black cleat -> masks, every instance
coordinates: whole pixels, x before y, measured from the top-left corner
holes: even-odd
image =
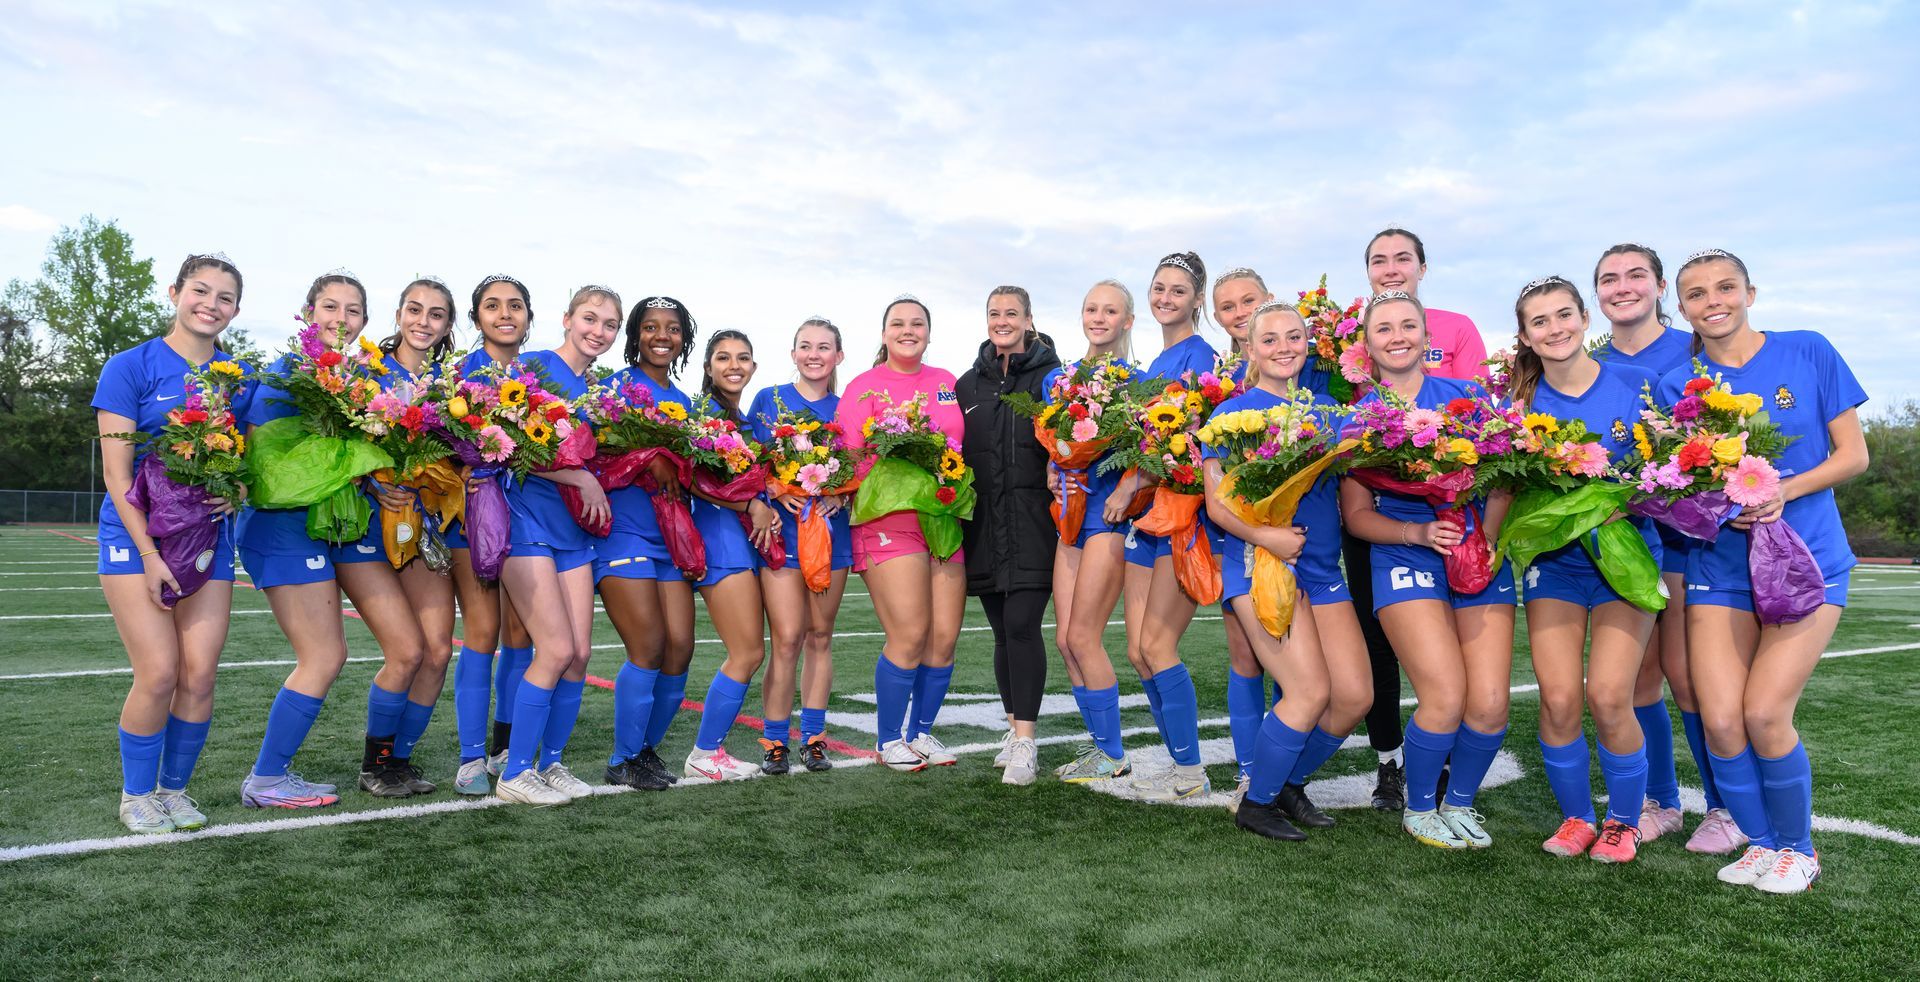
[[[416,794],[408,783],[406,771],[395,760],[387,759],[369,770],[363,769],[359,775],[359,787],[371,795],[383,798],[403,798]]]
[[[1298,828],[1281,812],[1276,803],[1260,804],[1248,800],[1242,802],[1235,817],[1236,827],[1273,839],[1288,841],[1304,841],[1308,836]]]
[[[783,742],[768,740],[762,737],[759,742],[763,749],[762,772],[768,775],[784,775],[790,771],[789,752],[787,745]]]
[[[653,747],[645,747],[634,760],[654,773],[668,785],[677,784],[678,777],[672,773]]]
[[[810,772],[820,772],[831,770],[834,765],[832,759],[827,755],[824,736],[816,735],[807,742],[800,750],[800,758],[803,766]]]
[[[400,771],[406,783],[415,795],[433,794],[437,790],[437,784],[427,779],[418,767],[414,766],[409,758],[396,758],[393,762]]]
[[[648,767],[636,756],[608,766],[605,771],[607,783],[627,786],[640,790],[658,791],[666,789],[671,785],[658,774]]]
[[[1376,810],[1394,812],[1404,810],[1406,802],[1404,768],[1399,762],[1384,762],[1379,765],[1377,776],[1377,783],[1372,796],[1372,807]]]
[[[1303,785],[1287,784],[1280,790],[1273,803],[1276,808],[1296,825],[1311,828],[1331,828],[1336,824],[1334,819],[1316,806],[1306,794]]]

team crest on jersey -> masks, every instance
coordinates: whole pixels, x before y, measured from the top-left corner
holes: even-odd
[[[1426,352],[1425,358],[1427,362],[1434,364],[1438,364],[1442,362],[1444,358],[1444,354],[1441,349],[1430,347]]]
[[[1783,411],[1795,409],[1796,399],[1787,386],[1783,384],[1777,388],[1773,401],[1776,408]]]
[[[957,404],[957,396],[953,389],[945,385],[941,385],[937,391],[936,397],[939,404]]]
[[[1629,429],[1622,419],[1617,418],[1611,423],[1610,432],[1613,439],[1620,444],[1629,441],[1631,435]]]

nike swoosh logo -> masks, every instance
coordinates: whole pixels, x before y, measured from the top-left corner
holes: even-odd
[[[168,402],[182,397],[178,394],[171,396],[155,396],[155,402]]]
[[[1498,592],[1504,593],[1508,592],[1512,592],[1514,588],[1511,586],[1501,586],[1498,588]]]
[[[701,776],[713,781],[718,782],[722,781],[722,775],[720,770],[716,769],[710,772],[698,765],[693,765],[693,769]]]
[[[962,414],[969,414],[975,409],[979,408],[977,404],[974,406],[970,406],[964,409]]]
[[[1172,747],[1172,752],[1178,753],[1183,752],[1189,748],[1182,746],[1173,748]]]

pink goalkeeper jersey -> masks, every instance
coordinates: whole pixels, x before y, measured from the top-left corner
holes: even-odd
[[[1426,353],[1427,374],[1456,379],[1470,379],[1483,372],[1483,364],[1488,356],[1484,341],[1470,318],[1458,313],[1428,307],[1425,314],[1431,344]]]
[[[924,365],[917,372],[909,374],[899,373],[883,363],[861,374],[843,388],[835,419],[843,425],[850,446],[863,446],[862,429],[864,423],[882,410],[889,399],[896,404],[904,403],[920,394],[935,426],[957,444],[964,435],[964,417],[957,400],[955,376],[943,369]]]

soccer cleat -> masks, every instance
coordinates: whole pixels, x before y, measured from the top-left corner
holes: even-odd
[[[488,774],[497,778],[502,774],[506,765],[508,750],[504,747],[496,753],[486,758]]]
[[[1099,752],[1098,747],[1092,744],[1085,744],[1075,747],[1073,759],[1067,763],[1056,766],[1054,773],[1056,777],[1064,778],[1068,774],[1080,768],[1082,762],[1090,756]]]
[[[1739,886],[1752,886],[1762,873],[1773,863],[1774,851],[1757,845],[1750,845],[1738,859],[1720,869],[1715,876],[1722,882]]]
[[[927,766],[927,761],[912,749],[905,740],[895,740],[880,746],[880,762],[892,770],[903,772],[914,772],[922,770]]]
[[[653,771],[668,785],[677,784],[678,777],[672,773],[663,760],[652,747],[645,747],[641,751],[637,759],[639,763]]]
[[[563,763],[557,761],[540,770],[540,777],[548,786],[574,800],[591,796],[595,793],[592,786],[572,773]]]
[[[1132,795],[1142,801],[1169,802],[1208,796],[1211,792],[1211,786],[1203,765],[1176,765],[1154,772],[1137,772],[1129,785]]]
[[[1057,775],[1064,783],[1081,784],[1123,777],[1132,773],[1132,765],[1127,757],[1111,758],[1096,747],[1088,747],[1093,752],[1079,756],[1062,770],[1056,770]]]
[[[1307,795],[1303,785],[1287,784],[1278,793],[1273,803],[1293,824],[1310,828],[1331,828],[1336,824],[1334,819],[1319,808]]]
[[[336,785],[328,783],[308,782],[297,772],[288,771],[287,776],[311,792],[324,795],[337,794],[338,789]]]
[[[801,762],[809,772],[820,772],[831,770],[834,765],[832,759],[827,755],[824,735],[816,735],[807,741],[800,751]]]
[[[1455,806],[1443,803],[1438,810],[1441,819],[1454,830],[1456,836],[1473,848],[1488,848],[1494,843],[1482,826],[1483,816],[1471,807]]]
[[[700,777],[716,782],[743,780],[757,775],[760,769],[733,758],[722,745],[708,752],[695,748],[685,761],[685,775],[689,777]]]
[[[1022,786],[1033,784],[1036,778],[1037,764],[1037,746],[1032,738],[1015,738],[1010,748],[1010,758],[1003,771],[1002,784]]]
[[[1753,882],[1754,888],[1760,891],[1780,895],[1808,892],[1821,873],[1817,854],[1804,854],[1790,848],[1774,852],[1772,862]]]
[[[123,791],[119,809],[119,819],[132,832],[146,834],[159,834],[175,831],[176,826],[153,792],[136,796]]]
[[[1375,810],[1386,811],[1403,810],[1406,804],[1405,787],[1405,775],[1403,765],[1397,761],[1383,762],[1378,767],[1376,787],[1372,795],[1372,806]]]
[[[1740,830],[1726,809],[1711,809],[1685,845],[1687,851],[1705,854],[1727,855],[1737,852],[1750,843],[1748,837]]]
[[[1273,839],[1287,841],[1304,841],[1308,836],[1291,822],[1276,802],[1262,804],[1243,800],[1235,811],[1235,823],[1237,827]]]
[[[610,784],[627,786],[640,790],[661,791],[671,786],[655,771],[641,763],[637,755],[607,767],[605,773],[605,780]]]
[[[1630,862],[1635,858],[1640,837],[1638,828],[1610,818],[1604,821],[1597,841],[1591,847],[1588,857],[1595,861],[1609,864]]]
[[[338,803],[337,793],[318,791],[319,786],[309,784],[292,771],[278,777],[264,777],[251,773],[244,779],[241,794],[242,805],[247,807],[312,808],[329,806]]]
[[[993,760],[993,767],[998,768],[1005,768],[1011,759],[1010,755],[1015,737],[1013,731],[1009,729],[1003,733],[1000,743],[1000,747]]]
[[[193,831],[203,828],[207,823],[207,817],[197,808],[197,802],[185,793],[184,789],[176,790],[161,788],[155,793],[155,801],[171,821],[175,830],[184,831]]]
[[[1238,774],[1236,788],[1228,794],[1227,809],[1230,815],[1237,815],[1244,802],[1247,793],[1250,787],[1250,775],[1242,770]]]
[[[957,757],[950,752],[941,741],[930,732],[919,735],[909,743],[910,748],[930,765],[939,766],[950,766],[957,763]]]
[[[1470,848],[1469,844],[1459,836],[1448,822],[1441,818],[1436,810],[1416,811],[1406,809],[1403,813],[1403,829],[1421,843],[1438,848],[1457,850]]]
[[[412,764],[410,758],[398,758],[395,762],[404,775],[407,784],[414,794],[419,795],[431,794],[437,791],[437,784],[425,778],[419,768]]]
[[[455,787],[456,792],[463,795],[483,796],[491,793],[490,771],[486,757],[481,757],[461,763],[456,774]]]
[[[784,775],[790,771],[789,753],[787,745],[783,742],[761,738],[759,742],[763,750],[763,757],[761,765],[762,772],[769,775]]]
[[[503,801],[545,807],[568,804],[572,799],[568,794],[547,784],[535,770],[528,768],[512,778],[499,781],[494,788],[494,795]]]
[[[1652,798],[1647,798],[1644,803],[1638,827],[1641,831],[1641,843],[1651,842],[1662,836],[1677,833],[1683,829],[1683,817],[1680,808],[1665,808]]]
[[[1550,854],[1562,857],[1571,857],[1585,853],[1600,835],[1593,825],[1581,817],[1570,817],[1565,820],[1556,832],[1542,844],[1542,849]]]
[[[360,771],[358,782],[360,788],[375,797],[388,798],[402,798],[411,796],[415,793],[409,785],[405,771],[395,766],[391,760],[379,765],[370,770]]]

